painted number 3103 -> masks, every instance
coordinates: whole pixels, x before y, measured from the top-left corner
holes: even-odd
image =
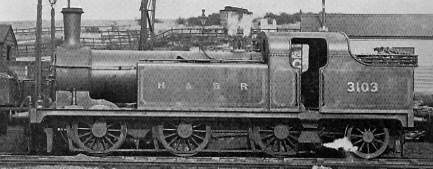
[[[359,93],[363,92],[364,93],[371,92],[373,93],[378,92],[379,88],[379,84],[376,82],[366,83],[368,82],[348,82],[347,84],[348,86],[347,91],[351,93],[355,92]]]

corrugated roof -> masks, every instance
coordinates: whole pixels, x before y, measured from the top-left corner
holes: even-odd
[[[12,29],[12,26],[10,25],[0,24],[0,43],[4,43],[7,37],[8,32]]]
[[[326,14],[326,26],[330,32],[345,32],[348,36],[357,37],[357,36],[362,37],[433,37],[433,14]],[[301,31],[306,32],[318,32],[321,24],[321,19],[320,15],[313,15],[309,14],[301,16]]]

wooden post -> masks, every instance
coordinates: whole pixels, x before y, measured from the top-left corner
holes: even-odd
[[[36,30],[36,34],[35,51],[34,55],[35,59],[35,65],[36,69],[35,74],[35,90],[34,97],[33,101],[35,102],[35,106],[37,109],[40,105],[37,103],[41,102],[41,83],[42,79],[41,74],[41,59],[42,55],[41,46],[42,23],[42,0],[38,0],[37,7],[37,11]]]
[[[141,3],[140,12],[141,10],[141,20],[140,22],[141,26],[140,35],[139,46],[139,50],[145,50],[147,47],[147,41],[149,33],[148,32],[148,24],[147,20],[148,16],[147,8],[148,0],[142,0]]]

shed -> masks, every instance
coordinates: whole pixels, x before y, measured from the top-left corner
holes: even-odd
[[[11,25],[8,25],[0,24],[0,61],[4,61],[15,60],[16,55],[18,50],[17,41]]]
[[[325,26],[329,32],[343,32],[347,34],[350,40],[350,48],[353,54],[368,54],[375,53],[373,48],[382,47],[390,47],[394,48],[418,55],[418,66],[415,70],[415,92],[433,94],[433,14],[327,14]],[[306,14],[301,16],[301,31],[306,32],[316,32],[320,30],[321,26],[321,15]]]

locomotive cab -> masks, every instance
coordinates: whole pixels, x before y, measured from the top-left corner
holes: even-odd
[[[305,108],[310,109],[318,109],[319,103],[319,98],[320,92],[319,90],[321,81],[319,80],[320,74],[320,69],[326,65],[327,59],[327,45],[325,39],[313,38],[295,38],[291,40],[291,57],[301,59],[301,64],[297,67],[302,70],[301,75],[301,102]]]

